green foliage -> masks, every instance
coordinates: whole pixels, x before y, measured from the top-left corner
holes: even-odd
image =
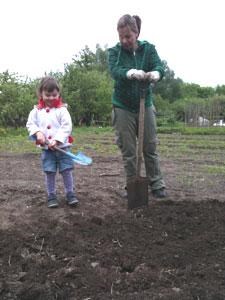
[[[219,175],[219,174],[224,175],[225,175],[225,168],[224,166],[206,165],[208,166],[204,166],[203,169],[204,173]]]
[[[178,126],[179,122],[177,122],[174,115],[172,114],[170,115],[162,116],[158,116],[156,120],[157,120],[157,126],[160,127],[171,127],[176,128],[174,127]]]
[[[153,90],[156,95],[160,95],[163,99],[169,100],[171,103],[178,99],[182,98],[182,88],[183,82],[180,78],[175,78],[175,74],[174,71],[169,68],[166,61],[162,61],[165,69],[165,75],[163,79],[158,83],[154,86]]]
[[[225,96],[214,96],[206,99],[200,98],[187,98],[175,101],[170,107],[171,109],[174,113],[175,114],[176,120],[181,121],[188,123],[191,119],[196,120],[201,116],[207,119],[211,122],[209,125],[212,125],[216,120],[225,118]]]
[[[93,120],[103,121],[105,120],[109,120],[110,116],[111,108],[111,101],[112,85],[111,81],[109,81],[107,73],[94,70],[85,70],[78,68],[73,65],[68,65],[65,71],[65,75],[62,82],[63,84],[63,96],[67,103],[68,103],[74,125],[78,125],[82,119],[86,125],[90,125]]]
[[[224,137],[225,132],[225,128],[223,127],[190,127],[184,126],[184,123],[179,123],[177,122],[174,126],[172,125],[168,125],[168,124],[164,126],[158,127],[158,133],[163,133],[172,134],[177,133],[185,135],[223,135]]]
[[[83,123],[89,125],[96,121],[109,123],[111,110],[112,81],[108,74],[107,70],[106,49],[104,51],[98,44],[96,47],[96,53],[94,53],[86,46],[73,61],[73,63],[65,66],[65,73],[62,80],[63,90],[63,96],[65,100],[69,105],[69,107],[72,117],[73,123],[76,125]]]
[[[216,89],[216,94],[219,95],[225,95],[225,85],[221,85],[223,86],[217,86]]]
[[[87,70],[92,70],[94,69],[100,71],[107,71],[107,52],[106,47],[105,45],[105,49],[102,49],[98,43],[96,46],[96,51],[95,53],[91,51],[89,47],[87,46],[78,53],[80,54],[76,54],[74,58],[73,59],[73,65],[77,68],[79,68]]]
[[[191,84],[187,83],[184,83],[182,86],[182,94],[185,95],[186,98],[202,98],[206,99],[214,95],[215,95],[215,90],[211,87],[201,87],[200,85],[192,83]]]
[[[169,106],[168,104],[168,100],[162,98],[160,94],[157,94],[154,98],[154,105],[158,114],[162,114],[160,113],[165,112],[167,111]]]
[[[6,128],[0,128],[0,137],[6,136],[7,134]]]
[[[80,53],[75,55],[75,58],[73,58],[73,63],[75,67],[79,68],[83,68],[88,70],[93,68],[96,64],[96,57],[94,53],[90,50],[88,46],[85,46],[85,49],[83,49],[79,52]]]
[[[35,98],[35,90],[33,82],[24,82],[20,81],[20,79],[17,74],[10,74],[6,71],[0,75],[0,104],[1,108],[0,115],[0,126],[8,126],[19,127],[24,125]]]
[[[107,61],[107,47],[101,48],[98,43],[94,52],[87,46],[74,56],[71,64],[66,64],[63,72],[52,72],[49,74],[57,79],[62,86],[62,95],[69,108],[74,125],[84,124],[89,125],[93,124],[108,125],[111,123],[111,98],[113,87],[113,82],[108,72]],[[175,77],[175,73],[168,65],[166,61],[163,61],[165,69],[165,75],[163,79],[153,87],[154,96],[154,104],[156,108],[158,119],[158,126],[162,127],[175,125],[180,121],[188,123],[190,119],[197,120],[199,116],[209,119],[211,123],[220,119],[225,119],[225,85],[215,87],[202,87],[197,84],[183,82],[182,79]],[[3,127],[11,126],[15,128],[25,126],[28,115],[33,106],[37,102],[36,89],[39,82],[38,78],[32,81],[21,79],[18,74],[10,74],[7,70],[0,75],[0,126]]]

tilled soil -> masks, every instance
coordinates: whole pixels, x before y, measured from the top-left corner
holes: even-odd
[[[44,179],[38,154],[14,155],[8,153],[0,155],[0,299],[43,300],[61,299],[65,300],[99,300],[116,299],[120,300],[165,299],[225,300],[225,229],[224,178],[214,178],[215,182],[211,184],[213,179],[202,175],[194,168],[190,158],[186,162],[183,160],[169,161],[162,159],[161,164],[167,186],[168,197],[164,200],[156,200],[149,193],[149,206],[131,211],[127,209],[127,201],[120,196],[124,182],[123,168],[120,156],[93,156],[93,165],[88,167],[76,165],[75,173],[77,194],[80,201],[79,206],[75,208],[68,207],[64,198],[64,193],[61,177],[57,177],[58,196],[60,203],[59,209],[47,209]]]

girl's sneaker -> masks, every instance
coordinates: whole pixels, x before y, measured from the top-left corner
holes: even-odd
[[[58,207],[58,203],[57,198],[55,194],[51,194],[49,195],[48,196],[48,204],[47,202],[48,208],[56,208]]]
[[[79,202],[79,200],[78,200],[73,192],[68,192],[66,196],[68,205],[72,206],[76,206]]]

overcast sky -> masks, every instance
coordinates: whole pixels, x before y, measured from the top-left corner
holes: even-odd
[[[147,40],[155,45],[160,57],[168,62],[169,67],[175,71],[175,76],[180,78],[187,82],[200,84],[202,86],[213,86],[225,84],[225,43],[224,39],[225,33],[225,0],[129,0],[82,0],[0,0],[0,73],[7,69],[20,75],[35,78],[43,76],[46,71],[64,71],[64,64],[72,62],[72,57],[87,45],[93,50],[98,42],[103,48],[105,45],[112,46],[118,42],[116,26],[119,17],[126,13],[139,15],[142,20],[141,40]]]

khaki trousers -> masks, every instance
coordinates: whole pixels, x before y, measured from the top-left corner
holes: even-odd
[[[137,147],[138,127],[138,123],[139,113],[133,113],[117,107],[113,108],[112,117],[113,126],[115,130],[116,138],[116,142],[121,151],[123,159],[126,176],[126,180],[128,181],[136,175],[136,153]],[[156,121],[154,112],[153,107],[149,107],[145,109],[144,135],[143,150],[146,177],[148,178],[150,186],[152,190],[156,190],[165,187],[160,168],[158,155],[156,152],[157,137],[156,136]]]

